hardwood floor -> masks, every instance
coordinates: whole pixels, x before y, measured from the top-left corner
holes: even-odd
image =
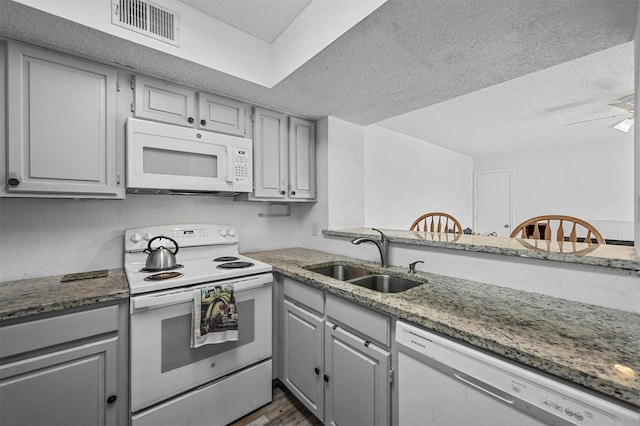
[[[278,425],[305,426],[322,426],[322,423],[310,412],[279,382],[275,382],[273,388],[273,398],[271,403],[260,408],[240,419],[230,424],[230,426],[261,426],[265,425],[274,426]]]

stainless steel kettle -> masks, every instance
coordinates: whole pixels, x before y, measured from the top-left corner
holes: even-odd
[[[175,255],[178,253],[179,247],[176,241],[171,238],[164,236],[157,236],[150,240],[147,247],[144,251],[148,256],[146,261],[145,268],[150,271],[160,271],[170,269],[176,267],[177,264]],[[159,239],[166,239],[172,242],[176,248],[172,251],[162,245],[152,250],[151,246],[152,242]]]

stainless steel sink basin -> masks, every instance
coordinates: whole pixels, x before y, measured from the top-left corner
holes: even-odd
[[[311,271],[340,280],[345,281],[370,275],[374,272],[369,271],[369,270],[350,265],[340,264],[334,264],[336,265],[331,265],[313,268],[313,267],[305,268]]]
[[[333,264],[317,267],[306,267],[307,270],[327,276],[356,285],[376,291],[384,293],[394,293],[401,292],[420,285],[423,283],[389,275],[377,273],[364,268],[346,264]]]
[[[375,274],[355,279],[348,281],[352,284],[360,286],[383,293],[396,293],[404,291],[422,284],[421,282],[414,281],[392,276],[381,274]]]

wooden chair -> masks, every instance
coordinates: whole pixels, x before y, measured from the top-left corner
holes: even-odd
[[[414,221],[410,228],[411,231],[417,230],[418,231],[444,233],[449,233],[449,232],[461,234],[462,230],[461,224],[452,216],[446,213],[440,212],[431,212],[422,215]]]
[[[561,242],[568,241],[573,243],[582,241],[578,241],[578,234],[585,234],[583,242],[589,244],[598,244],[606,244],[605,240],[597,229],[587,222],[581,219],[569,216],[559,215],[543,215],[528,219],[516,226],[509,237],[514,238],[531,239],[551,241],[553,240]],[[556,227],[555,238],[553,236],[553,230]]]

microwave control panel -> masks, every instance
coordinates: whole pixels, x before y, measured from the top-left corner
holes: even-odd
[[[241,184],[252,184],[251,155],[251,150],[243,148],[235,148],[233,154],[233,177],[234,183]]]

